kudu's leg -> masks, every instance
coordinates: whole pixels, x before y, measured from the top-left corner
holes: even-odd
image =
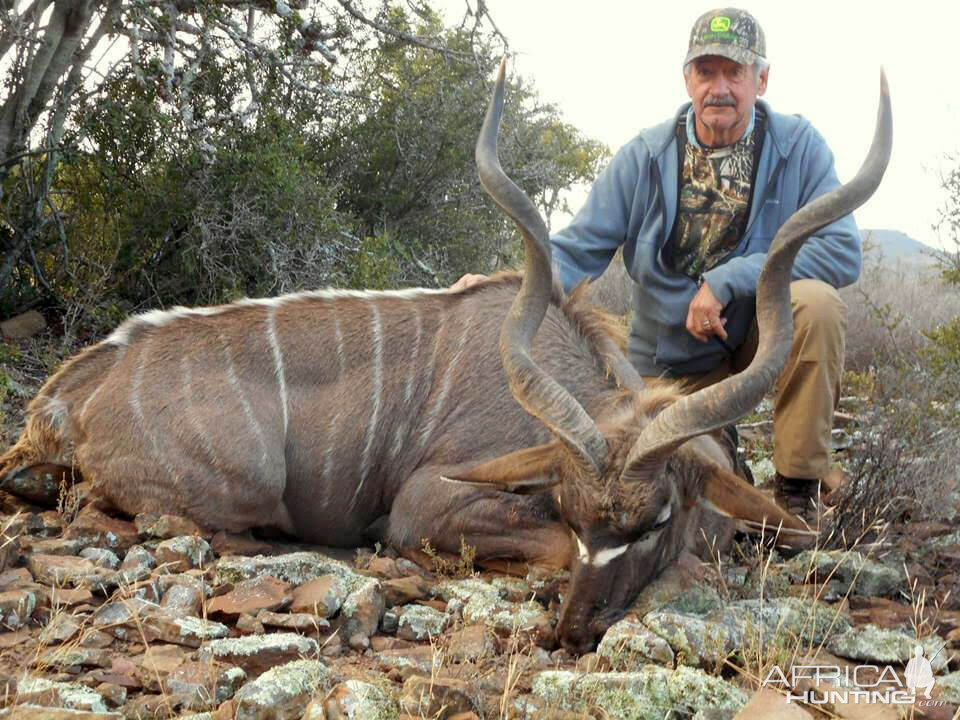
[[[449,467],[429,466],[420,469],[409,478],[393,502],[386,533],[386,540],[394,545],[419,549],[426,538],[435,549],[456,554],[460,551],[461,541],[475,549],[477,560],[512,559],[555,568],[568,567],[571,548],[569,530],[560,521],[553,499],[546,492],[524,495],[466,486],[440,479],[442,475],[455,471]]]

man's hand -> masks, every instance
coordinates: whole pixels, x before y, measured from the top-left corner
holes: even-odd
[[[725,330],[726,319],[720,316],[723,307],[713,294],[708,284],[704,282],[689,304],[686,327],[691,334],[701,342],[707,342],[711,335],[716,335],[723,340],[727,340],[727,334]]]
[[[482,281],[487,279],[487,275],[477,274],[471,274],[467,273],[460,278],[449,288],[452,291],[464,290],[473,286]]]

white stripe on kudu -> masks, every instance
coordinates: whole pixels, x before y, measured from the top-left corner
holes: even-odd
[[[353,496],[353,501],[356,502],[370,470],[371,454],[382,400],[383,380],[383,342],[380,315],[376,302],[368,302],[371,313],[371,332],[373,344],[372,365],[373,377],[372,381],[371,410],[361,462],[360,482]]]
[[[268,311],[267,322],[267,338],[272,351],[275,368],[275,374],[278,381],[281,407],[282,409],[284,437],[286,437],[288,426],[288,401],[284,366],[282,353],[277,336],[275,318],[277,306],[271,306]]]

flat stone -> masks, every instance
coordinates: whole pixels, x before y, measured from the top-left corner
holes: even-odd
[[[216,584],[234,583],[257,576],[270,575],[298,587],[309,581],[327,575],[337,575],[348,581],[348,589],[368,579],[352,570],[349,566],[318,552],[296,552],[277,556],[235,557],[222,558],[217,566]]]
[[[650,631],[636,619],[626,618],[611,626],[604,635],[597,648],[597,655],[606,658],[614,670],[623,671],[637,670],[649,661],[670,667],[674,665],[674,654],[666,640]]]
[[[213,552],[208,543],[201,537],[190,535],[185,535],[162,541],[156,548],[156,560],[159,566],[166,572],[181,572],[193,568],[205,568],[212,565],[214,558]]]
[[[52,707],[106,713],[107,709],[102,697],[93,690],[77,683],[69,683],[55,682],[39,677],[24,677],[17,682],[17,701],[24,704],[36,704]]]
[[[122,554],[139,542],[139,536],[135,527],[132,523],[114,518],[108,516],[91,505],[82,509],[78,516],[67,528],[64,532],[63,538],[81,540],[87,546],[94,546],[109,549]]]
[[[328,720],[328,718],[355,718],[359,720],[367,718],[371,720],[378,718],[398,718],[399,710],[397,701],[380,686],[357,680],[349,680],[337,685],[323,698],[316,698],[304,709],[303,720]]]
[[[97,667],[106,668],[112,666],[112,660],[108,651],[100,649],[64,646],[48,650],[37,657],[33,663],[37,667],[51,667],[62,669],[73,667]]]
[[[108,706],[113,707],[119,707],[125,704],[127,700],[127,688],[119,685],[103,682],[98,685],[95,689],[104,699]]]
[[[708,667],[715,666],[740,647],[742,636],[722,623],[709,621],[698,617],[663,611],[649,613],[643,618],[643,623],[650,632],[666,641],[674,653],[681,656],[686,664]]]
[[[567,671],[548,671],[537,674],[532,681],[532,693],[552,706],[569,711],[601,709],[611,718],[663,718],[679,706],[691,712],[716,709],[737,713],[747,703],[747,696],[737,687],[717,677],[697,669],[682,665],[673,670],[650,664],[635,672],[578,673]]]
[[[401,574],[394,560],[391,558],[375,556],[369,560],[366,567],[366,571],[371,574],[383,579],[399,578]]]
[[[53,617],[49,623],[44,627],[39,636],[40,643],[46,645],[63,643],[67,642],[76,636],[81,629],[83,619],[66,613],[59,613]]]
[[[211,547],[218,556],[266,556],[278,554],[277,548],[269,543],[253,539],[244,534],[232,534],[221,531],[215,534],[211,541]]]
[[[826,643],[826,648],[832,653],[841,657],[876,663],[891,663],[906,664],[914,654],[915,647],[919,644],[924,648],[924,657],[930,660],[933,671],[941,671],[946,668],[949,658],[945,652],[939,652],[944,644],[942,640],[935,636],[922,638],[919,642],[915,637],[901,632],[879,628],[871,625],[863,625],[838,634],[831,634]]]
[[[422,605],[408,605],[403,607],[399,616],[397,636],[403,639],[414,641],[427,640],[432,637],[438,636],[443,633],[450,621],[450,615]]]
[[[105,548],[89,547],[79,551],[79,556],[91,561],[95,566],[112,570],[116,570],[120,564],[120,560],[114,552]]]
[[[474,662],[483,658],[493,658],[499,653],[499,642],[496,634],[481,625],[471,625],[446,635],[446,653],[453,661],[461,663]]]
[[[72,607],[86,603],[90,603],[93,599],[93,593],[87,588],[64,588],[54,587],[49,589],[50,607]]]
[[[256,620],[264,626],[282,628],[302,633],[316,633],[330,629],[330,623],[326,619],[310,613],[279,613],[262,610],[256,615]]]
[[[318,660],[297,660],[268,670],[257,678],[245,684],[236,694],[233,700],[236,720],[290,720],[301,717],[307,705],[328,679],[329,673],[325,664]]]
[[[154,557],[147,549],[140,545],[135,545],[128,550],[118,570],[118,582],[125,584],[133,584],[149,578],[156,565],[156,561]]]
[[[74,556],[65,556],[34,554],[28,558],[27,567],[38,583],[49,586],[58,587],[66,585],[76,587],[80,586],[102,591],[116,584],[116,577],[114,571],[97,567],[89,560]]]
[[[278,633],[267,635],[220,639],[205,643],[196,653],[197,660],[213,659],[226,665],[234,665],[242,668],[249,676],[254,677],[272,668],[305,656],[316,657],[319,653],[319,645],[315,640],[293,633]]]
[[[383,597],[379,581],[372,578],[364,578],[351,587],[351,591],[344,601],[340,611],[339,626],[347,638],[357,634],[369,637],[376,633],[381,618],[385,609]]]
[[[350,583],[344,576],[336,575],[326,575],[307,582],[297,587],[293,590],[290,608],[291,612],[306,613],[312,613],[324,618],[329,618],[338,612],[349,592]]]
[[[178,698],[182,707],[188,710],[199,710],[217,706],[232,696],[246,677],[242,669],[225,667],[218,663],[208,660],[185,662],[167,675],[163,682],[164,691]]]
[[[429,597],[430,593],[430,583],[425,579],[417,575],[409,575],[400,578],[387,580],[382,583],[385,605],[389,607],[406,604]]]
[[[104,649],[112,644],[114,640],[113,636],[98,630],[92,628],[88,628],[81,633],[80,642],[81,647],[100,649]]]
[[[145,694],[128,701],[122,709],[123,716],[129,720],[164,720],[168,718],[179,718],[179,699],[174,696],[158,694],[149,696]]]
[[[821,551],[808,550],[800,553],[789,561],[784,568],[784,573],[794,582],[822,582],[829,577],[845,589],[852,587],[851,594],[872,597],[889,597],[896,596],[901,587],[905,586],[906,580],[902,568],[891,567],[871,560],[858,552],[841,550]]]
[[[207,605],[207,612],[212,615],[217,615],[229,618],[235,618],[244,613],[256,614],[260,610],[276,611],[291,604],[292,597],[290,584],[271,576],[259,576],[248,580],[240,581],[230,592],[213,598]]]
[[[134,659],[136,667],[136,676],[144,689],[153,692],[161,692],[164,682],[168,675],[187,662],[188,652],[178,645],[150,645],[141,657]]]
[[[812,720],[813,716],[804,709],[802,705],[796,702],[787,702],[787,697],[769,688],[763,688],[752,696],[745,706],[737,714],[733,720]]]
[[[124,720],[124,716],[117,712],[95,712],[80,710],[60,708],[54,708],[43,706],[17,703],[14,714],[13,710],[7,715],[0,714],[0,717],[16,718],[16,720]]]
[[[197,587],[184,584],[175,584],[166,589],[162,596],[161,607],[172,611],[177,614],[198,617],[201,612],[203,597],[202,591]]]
[[[78,556],[85,547],[85,543],[81,540],[60,538],[21,538],[20,543],[22,553],[52,555],[61,555]]]
[[[177,615],[153,603],[136,598],[132,598],[125,601],[112,603],[103,606],[93,615],[92,625],[122,639],[143,639],[147,642],[158,640],[193,647],[199,647],[203,641],[226,637],[230,630],[222,624],[197,618]]]
[[[134,524],[141,536],[145,538],[170,539],[180,536],[187,536],[192,535],[206,538],[207,533],[193,521],[181,516],[167,514],[141,513],[134,517]]]
[[[412,676],[404,682],[400,704],[402,709],[409,714],[424,717],[448,717],[453,714],[473,711],[477,709],[472,700],[473,690],[468,682],[451,678]]]

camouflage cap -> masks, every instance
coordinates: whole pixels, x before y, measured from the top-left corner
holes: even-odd
[[[765,37],[760,25],[753,16],[744,10],[733,8],[723,8],[710,11],[702,15],[696,22],[691,30],[688,52],[684,61],[684,66],[696,58],[708,55],[715,55],[725,57],[742,64],[753,64],[758,57],[765,58]]]

